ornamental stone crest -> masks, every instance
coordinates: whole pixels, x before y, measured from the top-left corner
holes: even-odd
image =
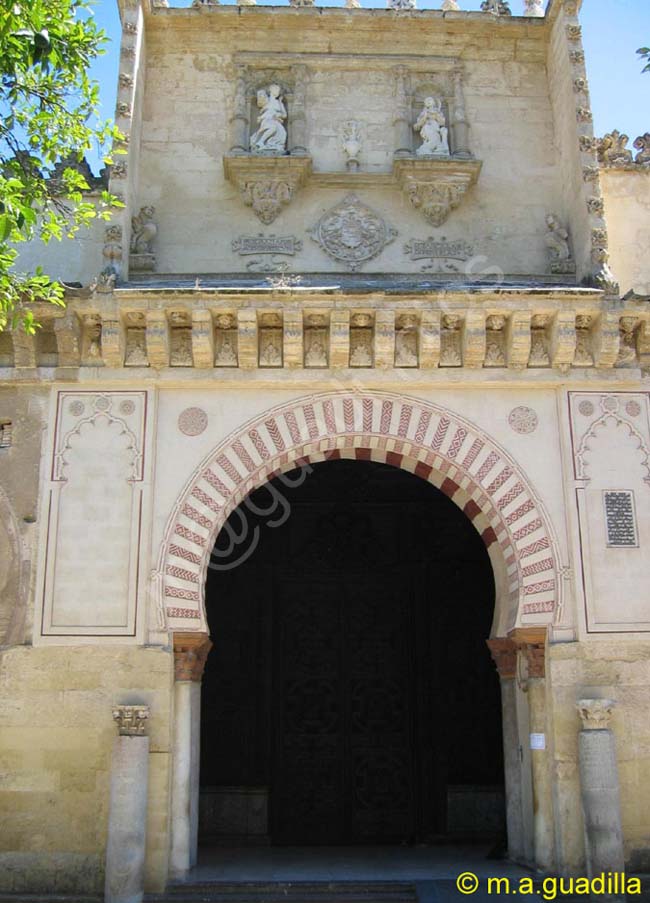
[[[359,269],[363,264],[379,255],[387,244],[394,240],[397,234],[396,230],[387,224],[377,213],[360,201],[356,195],[350,193],[337,205],[326,212],[308,232],[328,256],[346,266],[352,271]]]
[[[468,187],[460,184],[425,182],[410,180],[407,186],[407,194],[413,206],[421,211],[428,222],[437,227],[442,225],[448,217],[450,212],[459,205]]]
[[[261,222],[267,225],[273,222],[282,210],[290,201],[293,195],[293,186],[290,182],[282,180],[262,180],[246,182],[241,189],[242,198],[245,204],[251,207]]]

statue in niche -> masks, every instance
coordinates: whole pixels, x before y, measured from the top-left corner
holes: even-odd
[[[546,218],[547,229],[546,238],[546,242],[550,263],[551,272],[558,274],[575,272],[575,265],[572,259],[569,244],[569,234],[566,228],[563,227],[555,215],[549,214]]]
[[[250,138],[250,148],[252,152],[267,152],[284,153],[286,148],[287,134],[283,122],[287,117],[286,108],[281,98],[281,87],[276,84],[272,84],[266,89],[260,89],[257,93],[257,105],[261,112],[258,117],[258,128]]]
[[[131,246],[131,254],[153,254],[153,249],[152,245],[157,233],[157,225],[152,221],[156,209],[152,206],[143,206],[137,216],[132,217]]]
[[[449,156],[448,130],[445,125],[445,118],[441,100],[433,97],[427,97],[424,101],[424,107],[414,126],[415,130],[420,132],[423,144],[417,149],[417,156]]]

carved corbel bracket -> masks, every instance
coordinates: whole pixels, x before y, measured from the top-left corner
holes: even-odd
[[[266,156],[250,154],[224,155],[223,162],[225,176],[239,191],[244,204],[250,207],[263,224],[269,225],[291,201],[297,192],[306,182],[312,171],[312,157],[307,155],[286,156]]]
[[[545,677],[545,651],[547,631],[546,627],[524,627],[511,630],[508,636],[525,658],[527,666],[527,679],[541,679]]]
[[[206,633],[175,633],[173,639],[175,671],[175,680],[201,682],[204,668],[212,643]]]
[[[419,210],[428,222],[434,226],[441,226],[447,219],[452,210],[459,206],[469,188],[477,182],[482,165],[480,160],[457,160],[452,158],[428,159],[413,157],[402,157],[393,161],[393,173],[394,177],[415,208]]]

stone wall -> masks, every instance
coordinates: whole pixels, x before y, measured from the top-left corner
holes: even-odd
[[[49,391],[46,387],[18,386],[0,389],[0,426],[3,438],[0,452],[0,645],[21,644],[30,636],[33,613],[27,604],[35,579],[35,558],[39,495],[42,434],[47,417]]]
[[[236,15],[227,7],[205,10],[165,10],[147,20],[147,63],[138,206],[154,204],[159,224],[157,266],[159,272],[243,272],[251,261],[232,250],[232,238],[264,232],[295,236],[304,242],[302,252],[286,262],[295,270],[332,272],[342,267],[326,255],[304,231],[352,190],[397,230],[397,237],[364,270],[370,272],[417,272],[422,262],[412,262],[402,248],[408,240],[434,234],[467,240],[484,264],[512,273],[545,273],[547,269],[544,215],[559,205],[563,186],[555,165],[552,113],[546,76],[547,32],[541,20],[511,21],[470,14],[454,21],[426,12],[414,32],[411,22],[381,10],[318,10],[318,18],[297,15],[289,8],[239,8]],[[230,118],[233,114],[236,65],[246,65],[251,79],[290,79],[287,66],[308,65],[305,83],[308,150],[313,158],[314,175],[266,230],[223,173],[222,158],[232,143]],[[407,66],[414,97],[412,117],[419,111],[424,94],[448,89],[449,71],[460,59],[471,151],[484,164],[477,184],[440,228],[433,227],[390,180],[395,139],[396,67]],[[360,178],[316,185],[318,173],[346,174],[340,127],[350,118],[361,122]],[[367,47],[373,51],[366,57],[359,51]],[[413,132],[413,150],[420,138]]]
[[[650,167],[620,168],[602,168],[600,177],[604,196],[606,214],[609,230],[611,261],[612,268],[620,284],[622,296],[631,291],[639,295],[650,295],[650,263],[648,259],[648,249],[650,245]]]
[[[162,890],[166,881],[169,840],[170,733],[173,672],[173,656],[170,650],[110,646],[76,647],[72,645],[60,648],[17,647],[0,652],[0,694],[3,713],[2,746],[0,750],[0,811],[3,815],[0,836],[0,890],[81,893],[100,892],[103,887],[111,750],[117,731],[110,713],[115,703],[145,703],[151,707],[146,876],[147,889]]]

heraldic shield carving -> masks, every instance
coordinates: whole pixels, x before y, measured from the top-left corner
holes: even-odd
[[[313,228],[307,230],[311,236],[331,258],[342,263],[353,271],[359,269],[365,262],[374,258],[396,237],[397,231],[386,223],[377,213],[360,201],[356,195],[350,193],[338,204],[323,215]]]

